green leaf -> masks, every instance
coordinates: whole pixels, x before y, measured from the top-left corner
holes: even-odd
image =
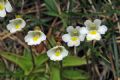
[[[60,69],[59,64],[55,63],[57,64],[54,63],[51,63],[50,68],[51,71],[50,74],[51,79],[49,80],[61,80],[60,77]]]
[[[47,8],[49,11],[56,13],[58,13],[57,4],[56,0],[44,0]]]
[[[46,53],[42,54],[41,54],[35,57],[35,66],[37,67],[41,66],[41,64],[45,63],[48,59],[48,57]]]
[[[61,16],[59,14],[52,11],[47,11],[49,12],[44,12],[44,14],[51,16],[57,17]]]
[[[42,65],[38,67],[35,67],[33,71],[31,72],[34,73],[41,73],[42,71],[42,73],[46,71],[46,67],[45,64]]]
[[[47,54],[45,53],[43,54],[41,54],[35,57],[34,56],[35,62],[35,68],[34,68],[32,73],[45,72],[46,68],[44,63],[43,65],[43,63],[47,62],[48,58]]]
[[[5,66],[4,62],[0,61],[0,73],[3,73],[5,70],[6,69]]]
[[[63,73],[63,77],[69,79],[74,79],[74,80],[78,79],[83,80],[89,80],[89,76],[88,73],[82,70],[64,70]]]
[[[27,59],[32,60],[31,53],[30,49],[24,49],[23,55],[24,54],[23,56],[26,58],[27,56]]]
[[[114,54],[113,52],[114,56],[115,60],[114,58],[115,62],[116,72],[116,75],[119,76],[119,67],[120,69],[119,62],[119,54],[117,45],[116,40],[116,36],[114,35],[112,36],[113,46],[113,50]]]
[[[20,56],[9,52],[6,52],[0,51],[0,55],[5,58],[16,64],[21,68],[24,70],[25,74],[26,75],[27,75],[31,72],[33,67],[33,63],[32,63],[31,59],[30,59],[27,57]]]
[[[74,66],[78,66],[82,65],[87,64],[86,59],[85,58],[81,58],[74,56],[70,56],[66,57],[63,61],[63,67]]]

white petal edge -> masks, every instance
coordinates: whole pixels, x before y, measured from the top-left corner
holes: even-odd
[[[80,26],[76,26],[76,29],[79,31],[81,27]]]
[[[84,23],[85,26],[88,27],[89,27],[90,24],[92,24],[92,21],[90,20],[86,20]]]
[[[80,41],[84,41],[86,35],[82,34],[79,36]]]
[[[24,38],[25,42],[29,42],[30,40],[31,38],[32,40],[32,36],[29,32]]]
[[[85,27],[81,27],[80,32],[80,34],[87,34],[88,33],[88,29]]]
[[[22,24],[21,22],[21,28],[24,28],[26,25],[25,19],[24,21],[21,17]]]
[[[13,24],[9,24],[8,23],[7,28],[10,32],[10,33],[14,33],[18,30],[15,29]]]
[[[74,29],[73,26],[68,26],[67,29],[68,34],[69,33]]]
[[[70,35],[69,34],[65,34],[62,36],[62,40],[65,42],[69,42],[70,40]]]
[[[6,16],[6,12],[4,8],[3,10],[0,10],[0,17],[5,17]]]
[[[101,34],[105,34],[105,32],[109,29],[104,25],[100,26],[99,25],[98,32]]]
[[[101,24],[101,20],[99,19],[95,19],[94,21],[94,25],[95,24],[98,26],[102,25]]]
[[[74,46],[79,46],[80,44],[80,40],[77,40],[74,44]]]
[[[60,54],[64,57],[66,57],[68,55],[68,51],[64,48],[66,47],[61,47],[63,48],[63,52]]]
[[[61,61],[63,59],[62,55],[58,56],[52,55],[50,58],[50,60],[57,61]]]
[[[74,45],[75,44],[71,41],[70,41],[66,44],[70,47],[73,47]]]
[[[86,41],[96,40],[100,40],[101,39],[101,35],[98,33],[95,35],[87,34],[86,39],[88,40]]]
[[[42,31],[41,33],[41,41],[42,41],[46,40],[46,36]]]
[[[13,9],[9,1],[7,0],[6,0],[5,7],[7,12],[12,12]]]
[[[10,33],[15,33],[16,31],[16,29],[12,28],[11,27]]]
[[[9,24],[6,26],[8,30],[12,30],[11,29],[13,25],[11,24]]]
[[[54,55],[54,50],[52,49],[48,50],[47,53],[48,57],[52,57],[50,56]]]

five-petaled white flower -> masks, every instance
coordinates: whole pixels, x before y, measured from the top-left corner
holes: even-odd
[[[28,45],[37,45],[41,43],[42,41],[46,40],[46,35],[42,32],[39,30],[35,30],[33,31],[29,31],[27,35],[26,35],[24,39],[26,40],[24,41],[28,43]]]
[[[60,61],[61,60],[68,55],[68,51],[66,50],[64,46],[56,46],[51,49],[47,51],[47,54],[50,59],[51,60],[56,61]]]
[[[10,20],[8,26],[7,24],[7,28],[11,33],[15,33],[17,31],[23,30],[21,29],[24,28],[26,24],[26,22],[21,18],[18,18]]]
[[[63,41],[68,43],[66,44],[70,47],[75,46],[79,46],[80,45],[80,41],[84,41],[85,35],[86,34],[81,34],[80,31],[81,28],[78,26],[75,27],[77,28],[73,28],[73,26],[69,26],[67,29],[68,34],[64,34],[62,37]]]
[[[5,17],[6,15],[6,11],[9,12],[13,11],[12,10],[12,7],[9,1],[7,0],[0,0],[0,17]]]
[[[86,20],[84,24],[85,24],[86,27],[82,27],[81,32],[80,30],[81,34],[87,34],[86,37],[87,41],[96,40],[100,40],[101,38],[101,34],[105,34],[106,30],[107,32],[107,27],[105,25],[101,25],[101,20],[97,19],[95,19],[93,23],[91,20]]]

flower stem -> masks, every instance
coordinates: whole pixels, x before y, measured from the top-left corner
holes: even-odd
[[[77,56],[77,53],[76,46],[74,46],[74,55]]]
[[[30,50],[32,61],[33,65],[33,69],[35,66],[34,55],[33,56],[32,46],[30,46]]]

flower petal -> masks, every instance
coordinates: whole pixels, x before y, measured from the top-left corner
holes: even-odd
[[[46,39],[46,37],[44,33],[40,31],[39,32],[41,33],[41,36],[39,37],[38,38],[35,42],[33,38],[35,36],[33,35],[36,31],[29,31],[27,35],[26,35],[24,39],[26,43],[27,41],[28,45],[37,45],[41,43],[42,41]],[[38,32],[38,31],[37,31],[37,32]]]
[[[79,30],[80,30],[80,26],[76,26],[76,29]]]
[[[90,20],[86,20],[84,23],[85,26],[88,27],[89,27],[90,24],[92,24],[92,21]]]
[[[21,24],[21,28],[24,28],[26,24],[26,22],[21,18],[22,23]]]
[[[105,34],[105,32],[109,29],[104,25],[100,26],[99,25],[98,32],[101,34]]]
[[[47,53],[48,57],[52,57],[50,56],[54,55],[55,52],[54,52],[53,48],[47,51]]]
[[[80,40],[76,40],[78,41],[70,41],[66,44],[70,47],[77,46],[81,45],[80,44]]]
[[[9,30],[11,29],[13,25],[12,24],[8,24],[7,27],[8,31]]]
[[[52,55],[50,58],[50,60],[57,61],[61,61],[63,59],[62,55],[58,56]]]
[[[84,41],[86,35],[82,34],[79,36],[80,40],[80,41]]]
[[[0,17],[5,17],[6,16],[6,12],[4,8],[3,10],[0,10]]]
[[[80,34],[87,34],[88,33],[88,29],[86,27],[82,27],[80,30]]]
[[[87,41],[96,40],[100,40],[101,39],[101,35],[98,33],[94,35],[90,34],[87,34],[86,39],[87,37]]]
[[[8,23],[7,28],[10,32],[11,33],[15,33],[16,31],[16,29],[15,29],[13,24],[9,24]]]
[[[12,12],[13,9],[9,1],[7,0],[6,0],[5,7],[7,12]]]
[[[71,41],[70,41],[66,44],[70,47],[73,47],[74,45],[75,44]]]
[[[64,48],[66,47],[62,47],[63,49],[62,54],[61,52],[62,57],[66,57],[68,55],[68,51]]]
[[[42,31],[41,34],[41,40],[43,40],[41,41],[46,40],[46,36]]]
[[[32,39],[32,31],[29,31],[27,35],[26,35],[24,39],[26,43],[27,42],[32,41],[29,39]]]
[[[34,43],[31,39],[28,43],[28,45],[33,45]]]
[[[76,40],[78,41],[74,42],[74,46],[79,46],[80,44],[80,40]]]
[[[101,20],[99,19],[95,19],[94,22],[96,25],[96,26],[100,26],[101,24]]]
[[[62,36],[62,40],[65,42],[68,42],[70,39],[70,35],[69,34],[65,34]]]
[[[34,42],[33,45],[39,45],[41,43],[41,39],[39,39],[39,40],[35,42],[33,41]]]
[[[60,56],[56,56],[55,53],[55,49],[58,48],[58,46],[57,46],[55,47],[54,47],[51,49],[47,51],[47,54],[50,59],[51,60],[55,61],[59,61],[63,59],[63,57],[61,53]],[[59,48],[60,47],[61,47],[60,45]],[[63,51],[64,51],[64,50],[63,49]]]
[[[47,54],[50,59],[51,60],[56,61],[60,61],[61,60],[68,55],[68,51],[64,48],[66,47],[60,46],[56,46],[51,49],[47,51]],[[59,56],[56,56],[56,52],[55,54],[56,49],[58,49],[59,48],[63,49],[60,51],[62,51]]]
[[[67,31],[69,33],[74,29],[73,26],[68,26]]]
[[[19,18],[15,18],[17,19],[10,20],[11,23],[17,20],[22,22],[21,23],[20,25],[22,29],[23,28],[24,28],[26,24],[27,23],[23,20],[25,19]]]

